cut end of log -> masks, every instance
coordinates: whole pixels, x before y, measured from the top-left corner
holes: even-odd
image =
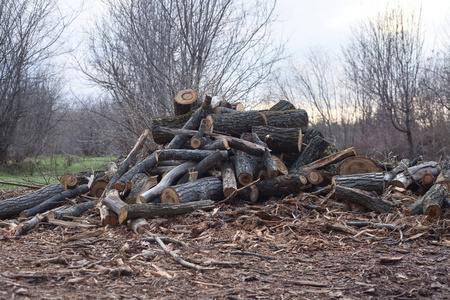
[[[191,89],[186,89],[178,92],[173,100],[179,104],[185,105],[189,105],[196,102],[198,98],[198,95],[196,91]]]
[[[202,143],[201,138],[197,137],[195,137],[195,136],[191,138],[190,143],[191,147],[194,149],[199,149],[202,145]]]
[[[247,173],[241,173],[238,177],[238,182],[242,185],[246,185],[251,183],[252,181],[253,183],[253,176],[251,174]]]
[[[124,207],[122,207],[120,211],[120,213],[118,217],[118,220],[117,221],[121,224],[122,224],[126,221],[128,216],[128,212],[126,208]]]
[[[77,186],[77,178],[74,176],[70,174],[65,174],[60,178],[60,182],[64,190],[72,189]]]
[[[245,110],[245,108],[243,104],[241,103],[237,103],[236,105],[235,103],[234,109],[239,112],[244,112]]]
[[[314,185],[318,185],[322,183],[324,179],[321,173],[318,171],[314,169],[307,171],[307,177],[309,182]]]
[[[274,160],[276,162],[278,170],[278,172],[284,175],[286,175],[288,174],[288,170],[286,166],[282,161],[281,159],[276,156],[272,156],[272,160]]]
[[[427,174],[422,175],[422,184],[426,186],[429,186],[433,184],[434,182],[434,176],[431,174],[427,173]]]
[[[432,204],[434,205],[429,205],[423,213],[431,218],[435,219],[439,219],[440,218],[442,214],[442,210],[440,206],[438,205]]]
[[[223,190],[224,196],[227,198],[231,196],[236,190],[236,188],[232,187],[225,187]]]
[[[345,159],[340,165],[339,168],[339,175],[347,175],[367,173],[373,173],[382,172],[382,170],[372,159],[365,157],[359,156],[356,156]]]
[[[270,170],[267,172],[267,176],[270,178],[274,178],[278,176],[279,174],[278,168],[277,170]]]
[[[105,190],[107,186],[108,182],[104,180],[96,180],[92,185],[90,189],[90,194],[94,197],[100,198]],[[117,183],[116,184],[117,186]]]
[[[164,189],[161,195],[161,203],[166,204],[171,204],[180,203],[179,197],[175,190],[173,188],[169,187]]]

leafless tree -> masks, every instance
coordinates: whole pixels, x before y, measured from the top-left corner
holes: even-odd
[[[408,14],[402,7],[394,7],[381,14],[374,20],[369,20],[361,23],[354,29],[353,36],[344,49],[346,75],[355,91],[362,91],[377,101],[379,113],[386,111],[393,125],[397,130],[406,134],[410,156],[414,155],[413,129],[416,121],[415,116],[416,103],[419,96],[419,90],[420,74],[424,59],[423,49],[424,37],[422,32],[421,15],[421,9],[412,10]]]
[[[29,94],[35,92],[40,93],[46,89],[42,85],[42,80],[44,65],[49,58],[55,55],[56,48],[54,47],[65,27],[62,19],[55,19],[58,15],[56,0],[0,0],[0,163],[6,161],[8,148],[12,145],[18,125],[27,115],[31,111],[40,107],[40,103],[34,102],[37,98]]]
[[[274,45],[270,35],[270,26],[274,20],[273,13],[275,2],[258,0],[246,2],[235,0],[157,0],[153,1],[139,0],[107,0],[108,12],[96,26],[90,43],[91,55],[90,64],[85,70],[92,80],[110,93],[112,99],[119,108],[127,128],[138,136],[143,127],[148,127],[152,117],[171,113],[173,108],[173,98],[179,89],[194,88],[201,96],[204,92],[220,95],[230,101],[243,100],[262,83],[273,70],[277,61],[281,59],[282,48]]]

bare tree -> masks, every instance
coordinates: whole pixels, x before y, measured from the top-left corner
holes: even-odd
[[[55,54],[55,45],[65,27],[61,19],[54,19],[57,8],[55,0],[0,0],[0,163],[6,161],[8,148],[12,145],[19,122],[25,118],[31,107],[36,97],[29,97],[32,91],[42,92],[44,90],[39,87],[44,63]]]
[[[236,0],[157,0],[153,1],[137,0],[107,0],[108,12],[92,32],[90,69],[85,70],[93,81],[110,93],[112,99],[120,109],[127,126],[137,136],[143,127],[148,127],[152,117],[171,113],[173,108],[173,98],[179,89],[192,88],[202,94],[206,92],[222,96],[230,101],[243,100],[265,80],[281,57],[282,49],[273,45],[269,32],[273,19],[274,1],[263,1],[257,0],[244,3]]]
[[[409,13],[399,6],[392,9],[387,9],[385,13],[380,13],[376,19],[363,22],[354,30],[353,36],[344,49],[346,75],[355,91],[362,91],[377,101],[379,113],[386,111],[393,125],[397,130],[406,134],[410,156],[414,155],[413,129],[416,121],[415,116],[416,103],[419,96],[420,73],[424,59],[423,50],[423,37],[421,19],[421,10],[413,10]]]

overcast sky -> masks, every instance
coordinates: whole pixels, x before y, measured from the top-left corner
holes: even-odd
[[[341,46],[351,35],[351,27],[361,20],[376,16],[378,12],[383,10],[390,4],[399,2],[405,6],[422,6],[422,15],[428,41],[439,41],[449,38],[442,35],[444,26],[450,27],[450,0],[278,0],[276,11],[278,21],[275,30],[277,36],[282,36],[284,40],[289,39],[287,46],[289,52],[293,55],[293,59],[300,57],[311,47],[320,47],[327,51],[339,52]],[[59,0],[65,8],[77,9],[84,2],[83,10],[73,24],[72,29],[73,44],[82,42],[86,40],[81,33],[92,25],[92,21],[102,10],[102,0]]]

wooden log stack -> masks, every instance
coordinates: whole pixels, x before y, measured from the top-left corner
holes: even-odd
[[[235,199],[254,202],[272,197],[280,198],[307,193],[329,192],[328,196],[375,213],[390,213],[396,205],[386,195],[393,189],[420,189],[425,195],[404,210],[413,214],[427,214],[433,217],[439,217],[448,197],[450,182],[450,164],[439,164],[435,162],[426,162],[413,166],[409,160],[404,160],[396,166],[384,165],[370,158],[357,155],[354,147],[339,151],[317,130],[308,128],[308,116],[306,112],[283,100],[266,110],[243,111],[243,106],[220,101],[219,109],[213,109],[210,95],[205,96],[202,105],[196,108],[197,94],[194,90],[182,90],[175,98],[177,116],[154,119],[151,125],[152,135],[155,142],[161,144],[160,149],[136,162],[137,154],[145,143],[148,133],[142,135],[125,160],[119,166],[111,165],[105,173],[93,175],[88,185],[76,185],[77,180],[67,174],[61,179],[61,183],[53,184],[35,192],[31,195],[0,201],[0,218],[6,218],[20,214],[29,217],[41,212],[54,218],[62,218],[70,212],[44,212],[33,207],[52,209],[58,204],[67,204],[66,198],[90,192],[96,201],[104,227],[127,223],[135,232],[144,233],[149,227],[145,218],[167,214],[181,214],[198,209],[211,210],[217,202],[223,203]],[[92,208],[92,202],[79,207]],[[76,215],[80,215],[78,207]]]

